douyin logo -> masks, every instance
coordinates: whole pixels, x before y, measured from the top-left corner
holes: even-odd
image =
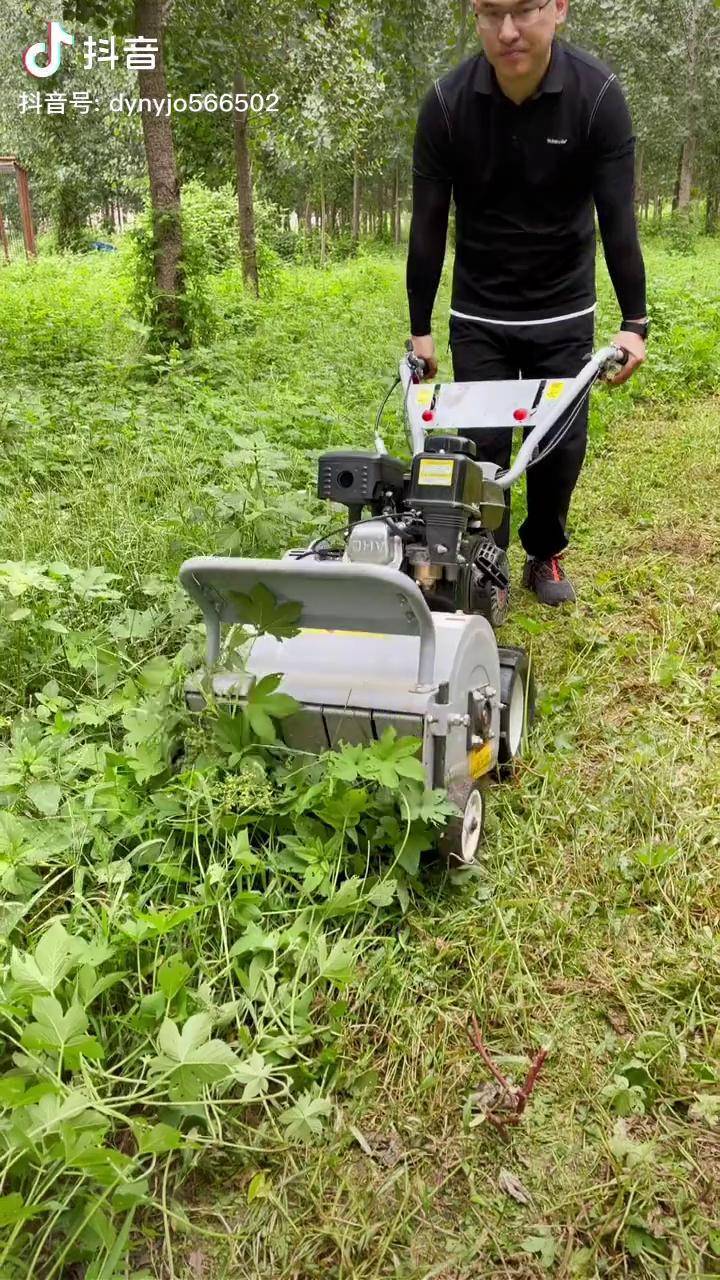
[[[49,78],[59,70],[62,60],[62,46],[73,46],[75,37],[71,34],[66,32],[60,23],[54,20],[47,23],[47,40],[34,43],[25,50],[22,56],[23,64],[28,74],[38,79]],[[47,59],[43,63],[38,59]]]

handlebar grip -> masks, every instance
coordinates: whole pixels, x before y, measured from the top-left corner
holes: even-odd
[[[413,382],[418,382],[422,380],[425,375],[427,365],[424,359],[415,354],[411,339],[406,340],[405,348],[407,353],[407,362],[412,372],[412,378]]]

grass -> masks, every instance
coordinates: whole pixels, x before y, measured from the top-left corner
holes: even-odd
[[[362,1277],[679,1276],[720,1275],[720,1237],[717,1232],[719,1035],[717,798],[720,787],[720,617],[717,588],[720,530],[715,494],[718,402],[708,400],[668,420],[648,410],[619,425],[587,469],[575,504],[576,544],[572,562],[581,604],[549,621],[525,597],[515,602],[533,622],[533,648],[543,687],[542,714],[531,753],[514,783],[494,790],[484,874],[474,888],[431,894],[371,961],[344,1014],[346,1059],[352,1063],[335,1139],[307,1155],[258,1160],[269,1185],[263,1206],[245,1205],[249,1172],[227,1193],[219,1183],[194,1202],[193,1224],[228,1230],[228,1242],[214,1251],[217,1275]],[[499,1062],[521,1074],[522,1060],[548,1042],[552,1054],[521,1128],[506,1141],[486,1125],[473,1126],[473,1095],[488,1077],[465,1034],[473,1009]],[[533,1201],[517,1204],[498,1187],[504,1168],[519,1176]]]
[[[720,1275],[717,1217],[720,1139],[717,796],[720,788],[717,446],[720,245],[705,241],[696,257],[671,256],[656,242],[647,249],[655,336],[648,369],[623,392],[596,393],[592,451],[574,503],[571,571],[579,590],[578,608],[549,616],[518,590],[508,640],[531,644],[540,686],[540,716],[530,754],[513,782],[493,788],[484,870],[478,878],[454,884],[429,869],[410,881],[409,903],[360,913],[350,979],[315,984],[314,1028],[283,1080],[291,1103],[303,1089],[328,1106],[297,1140],[269,1106],[216,1103],[195,1128],[207,1155],[189,1143],[178,1159],[164,1151],[141,1169],[152,1210],[129,1219],[133,1244],[122,1264],[122,1204],[114,1236],[93,1218],[105,1259],[87,1280],[160,1274],[190,1280],[365,1278]],[[122,1106],[135,1124],[138,1082],[160,1026],[148,1000],[181,984],[163,1009],[179,1023],[196,1009],[203,982],[235,999],[249,975],[224,965],[222,939],[245,938],[241,892],[260,890],[267,928],[285,928],[326,891],[302,891],[280,859],[260,880],[213,826],[213,844],[178,834],[184,816],[206,814],[188,782],[172,837],[147,814],[173,791],[172,770],[140,784],[150,764],[130,730],[165,669],[147,665],[194,639],[194,617],[169,586],[185,555],[220,547],[267,554],[300,541],[327,516],[312,495],[314,457],[326,445],[371,442],[375,403],[404,339],[401,262],[371,257],[324,272],[288,271],[257,308],[243,301],[232,271],[215,281],[221,328],[214,344],[158,369],[125,311],[121,263],[56,259],[0,272],[3,367],[2,559],[42,566],[54,587],[28,586],[4,603],[2,679],[7,726],[19,710],[79,744],[78,715],[109,717],[93,731],[95,746],[110,743],[133,780],[112,792],[62,761],[45,773],[26,745],[24,786],[6,791],[6,808],[38,827],[37,797],[47,837],[91,802],[103,815],[91,842],[60,851],[20,883],[3,879],[6,928],[17,948],[33,948],[51,919],[62,917],[84,938],[100,924],[118,953],[105,967],[138,969],[92,1007],[90,1031],[104,1043],[112,1090],[91,1059],[83,1074],[99,1109]],[[522,1125],[505,1140],[483,1120],[481,1089],[488,1076],[466,1038],[472,1010],[499,1064],[517,1077],[541,1043],[552,1051]],[[306,941],[279,966],[275,995],[255,1008],[255,1044],[283,1023],[283,983],[303,988]],[[197,921],[140,939],[136,922],[199,899],[205,904]],[[5,1259],[11,1277],[55,1275],[35,1236]],[[229,1016],[216,1034],[249,1051],[246,1020]],[[522,1205],[499,1187],[503,1169],[519,1178],[531,1201]],[[136,853],[159,835],[167,843],[160,868]],[[612,332],[612,309],[604,280],[598,337]],[[221,867],[216,880],[194,876],[189,856]],[[62,1241],[87,1229],[67,1225],[72,1189],[58,1221]],[[188,1132],[168,1100],[151,1115]],[[238,768],[209,776],[215,802]],[[27,778],[62,789],[67,810]],[[97,565],[117,579],[67,576]],[[400,449],[400,424],[393,418],[385,437]],[[6,991],[2,1017],[19,1017]],[[59,1273],[73,1278],[71,1249]],[[2,1150],[9,1131],[0,1111]]]

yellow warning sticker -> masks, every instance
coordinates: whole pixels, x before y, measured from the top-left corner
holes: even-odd
[[[423,458],[420,462],[417,482],[421,485],[430,485],[450,487],[452,483],[454,464],[453,460],[440,458],[435,459]]]
[[[548,384],[545,393],[545,399],[555,399],[559,398],[563,391],[565,385],[564,381],[553,381]]]
[[[492,758],[492,749],[491,744],[488,740],[482,747],[471,750],[469,754],[469,770],[471,778],[476,779],[488,772],[491,766]]]
[[[416,403],[420,406],[428,406],[431,402],[433,397],[434,389],[432,385],[428,385],[424,386],[418,386],[416,393]]]

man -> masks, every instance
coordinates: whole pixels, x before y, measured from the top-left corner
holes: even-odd
[[[476,27],[484,49],[437,81],[422,103],[415,137],[413,207],[407,274],[413,348],[427,363],[428,378],[438,372],[430,319],[443,265],[451,194],[456,205],[456,247],[450,328],[454,376],[458,381],[577,375],[594,344],[595,207],[606,260],[623,321],[613,341],[628,351],[628,361],[611,381],[623,383],[644,360],[647,329],[644,267],[634,215],[634,140],[628,106],[615,76],[598,59],[558,39],[555,31],[565,20],[569,0],[475,0]],[[527,557],[522,581],[547,605],[576,599],[560,559],[568,543],[566,524],[571,496],[584,460],[587,435],[587,400],[563,441],[527,475],[527,517],[519,532]],[[504,429],[478,434],[479,457],[508,466],[513,433]],[[506,548],[509,537],[509,504],[496,540]]]

